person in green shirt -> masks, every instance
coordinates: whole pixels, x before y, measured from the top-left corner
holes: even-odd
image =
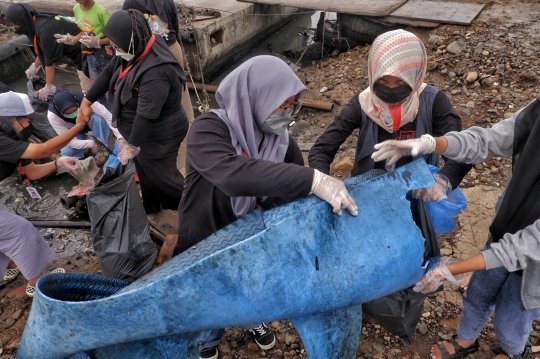
[[[109,39],[104,36],[101,31],[109,19],[110,15],[107,9],[93,0],[76,0],[77,4],[74,6],[73,10],[76,21],[81,31],[76,37],[69,34],[56,34],[55,36],[59,43],[74,44],[78,42],[82,42],[82,53],[86,58],[90,80],[93,82],[102,71],[109,61],[113,54],[109,46]],[[84,84],[84,80],[80,79],[83,92],[87,93],[89,86]]]

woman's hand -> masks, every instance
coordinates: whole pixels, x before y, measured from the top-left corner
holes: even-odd
[[[452,189],[449,179],[445,176],[437,173],[433,175],[436,183],[429,187],[418,190],[413,191],[413,196],[416,198],[420,198],[425,201],[430,201],[437,202],[442,200],[446,198],[451,193]]]
[[[418,281],[412,290],[426,294],[436,291],[440,286],[446,282],[455,286],[460,286],[468,275],[465,273],[457,274],[453,275],[448,267],[451,264],[460,261],[457,259],[451,259],[447,260],[442,260],[433,266],[419,282]]]
[[[130,144],[125,141],[122,141],[126,144],[120,149],[120,142],[119,145],[119,153],[118,158],[122,165],[126,165],[130,159],[134,158],[140,151],[140,148],[134,146]]]
[[[376,162],[377,162],[391,158],[387,165],[390,166],[398,161],[402,157],[408,155],[415,157],[420,154],[428,154],[435,151],[436,143],[435,139],[430,135],[426,134],[417,139],[407,140],[388,140],[375,145],[373,149],[378,150],[372,154],[371,158]]]
[[[340,181],[320,172],[320,171],[314,169],[314,177],[312,185],[312,193],[329,203],[333,208],[333,212],[339,215],[342,215],[342,209],[346,209],[354,216],[358,216],[358,207],[352,198],[349,194],[342,181]]]
[[[92,103],[88,100],[84,98],[80,106],[78,115],[76,121],[77,124],[84,124],[84,126],[88,125],[90,122],[93,111],[91,107]]]

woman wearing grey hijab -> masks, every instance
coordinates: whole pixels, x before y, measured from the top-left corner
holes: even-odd
[[[177,250],[181,252],[196,244],[213,233],[252,211],[257,207],[268,209],[307,195],[311,192],[331,204],[334,213],[341,214],[342,209],[346,209],[353,215],[358,215],[358,209],[342,182],[313,169],[304,166],[302,154],[297,144],[288,134],[287,127],[299,105],[298,100],[306,88],[287,65],[283,61],[272,56],[258,56],[247,61],[232,72],[222,81],[216,94],[216,98],[220,108],[197,118],[188,133],[185,187],[178,211],[180,236]],[[275,343],[273,332],[263,323],[245,327],[252,333],[257,344],[264,350],[272,348]],[[223,334],[223,330],[214,331],[201,354],[201,359],[218,358],[217,346]]]

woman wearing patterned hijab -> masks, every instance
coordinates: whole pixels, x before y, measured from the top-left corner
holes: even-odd
[[[222,81],[216,94],[219,109],[198,117],[192,125],[187,138],[186,176],[184,192],[178,209],[180,234],[177,250],[181,252],[196,244],[210,235],[259,207],[269,209],[298,198],[305,197],[311,192],[331,204],[335,213],[341,214],[341,209],[346,209],[355,216],[358,210],[342,182],[305,166],[300,149],[286,129],[299,105],[298,100],[306,88],[289,67],[281,60],[272,56],[258,56],[247,61],[232,72]],[[244,327],[252,333],[257,344],[264,350],[272,348],[275,343],[273,332],[263,323]],[[200,359],[214,359],[218,357],[217,347],[224,330],[213,331],[201,354]]]
[[[402,30],[395,30],[383,34],[376,38],[369,53],[368,66],[369,87],[359,94],[354,96],[336,117],[334,121],[318,139],[309,153],[309,165],[324,173],[329,173],[331,162],[342,143],[358,128],[359,132],[352,175],[358,175],[373,169],[382,169],[391,170],[395,166],[388,166],[386,161],[375,162],[371,157],[374,145],[389,139],[401,140],[418,138],[425,134],[441,136],[450,131],[461,131],[462,127],[461,119],[455,112],[447,96],[441,91],[424,83],[427,63],[426,49],[420,39],[412,33]],[[443,198],[449,189],[457,187],[472,166],[445,159],[445,165],[436,176],[436,183],[430,187],[422,190],[419,195],[424,199],[437,201]],[[439,166],[439,155],[424,155],[427,164]],[[396,164],[397,168],[412,161],[413,157],[407,156],[402,158]]]

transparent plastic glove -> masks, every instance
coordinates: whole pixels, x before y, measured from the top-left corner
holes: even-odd
[[[90,48],[101,48],[101,46],[99,43],[100,38],[97,36],[83,35],[79,41],[87,47]]]
[[[40,100],[45,101],[49,100],[48,99],[49,94],[53,94],[56,90],[56,86],[53,84],[47,84],[40,90],[35,92],[35,96],[37,96]]]
[[[339,215],[342,215],[342,209],[346,209],[354,216],[358,216],[358,208],[356,204],[349,194],[344,184],[340,181],[320,172],[321,171],[315,170],[314,173],[314,177],[312,185],[312,192],[317,196],[329,203],[333,208],[333,212]]]
[[[130,159],[134,158],[140,151],[140,148],[127,143],[119,153],[118,158],[120,162],[124,165],[126,165]]]
[[[427,154],[432,153],[435,149],[435,139],[430,135],[424,134],[419,139],[405,140],[388,140],[375,145],[374,147],[377,151],[372,154],[371,158],[376,162],[392,158],[386,165],[390,166],[397,162],[402,157],[407,155],[416,156],[420,154]]]
[[[448,265],[455,262],[457,262],[460,260],[453,258],[455,259],[442,260],[435,265],[432,269],[428,271],[426,275],[414,286],[413,290],[417,292],[421,292],[425,294],[435,292],[443,283],[448,283],[454,286],[460,286],[467,277],[467,273],[464,273],[453,276],[448,269]]]
[[[123,138],[121,138],[117,140],[118,144],[118,153],[122,152],[122,151],[125,147],[127,145],[127,141]]]
[[[31,80],[37,73],[41,67],[41,65],[37,67],[32,63],[29,68],[25,71],[27,78]]]
[[[56,160],[56,164],[58,168],[58,173],[68,172],[75,171],[76,169],[77,159],[73,157],[66,156],[62,156]]]
[[[413,196],[416,198],[420,198],[425,201],[431,201],[436,202],[440,201],[444,199],[451,193],[452,189],[449,179],[445,176],[437,173],[433,175],[436,183],[429,187],[418,190],[413,191]]]
[[[76,38],[68,33],[66,35],[58,34],[54,34],[54,37],[58,40],[55,40],[59,43],[62,43],[68,45],[74,45],[78,42],[74,39]]]

